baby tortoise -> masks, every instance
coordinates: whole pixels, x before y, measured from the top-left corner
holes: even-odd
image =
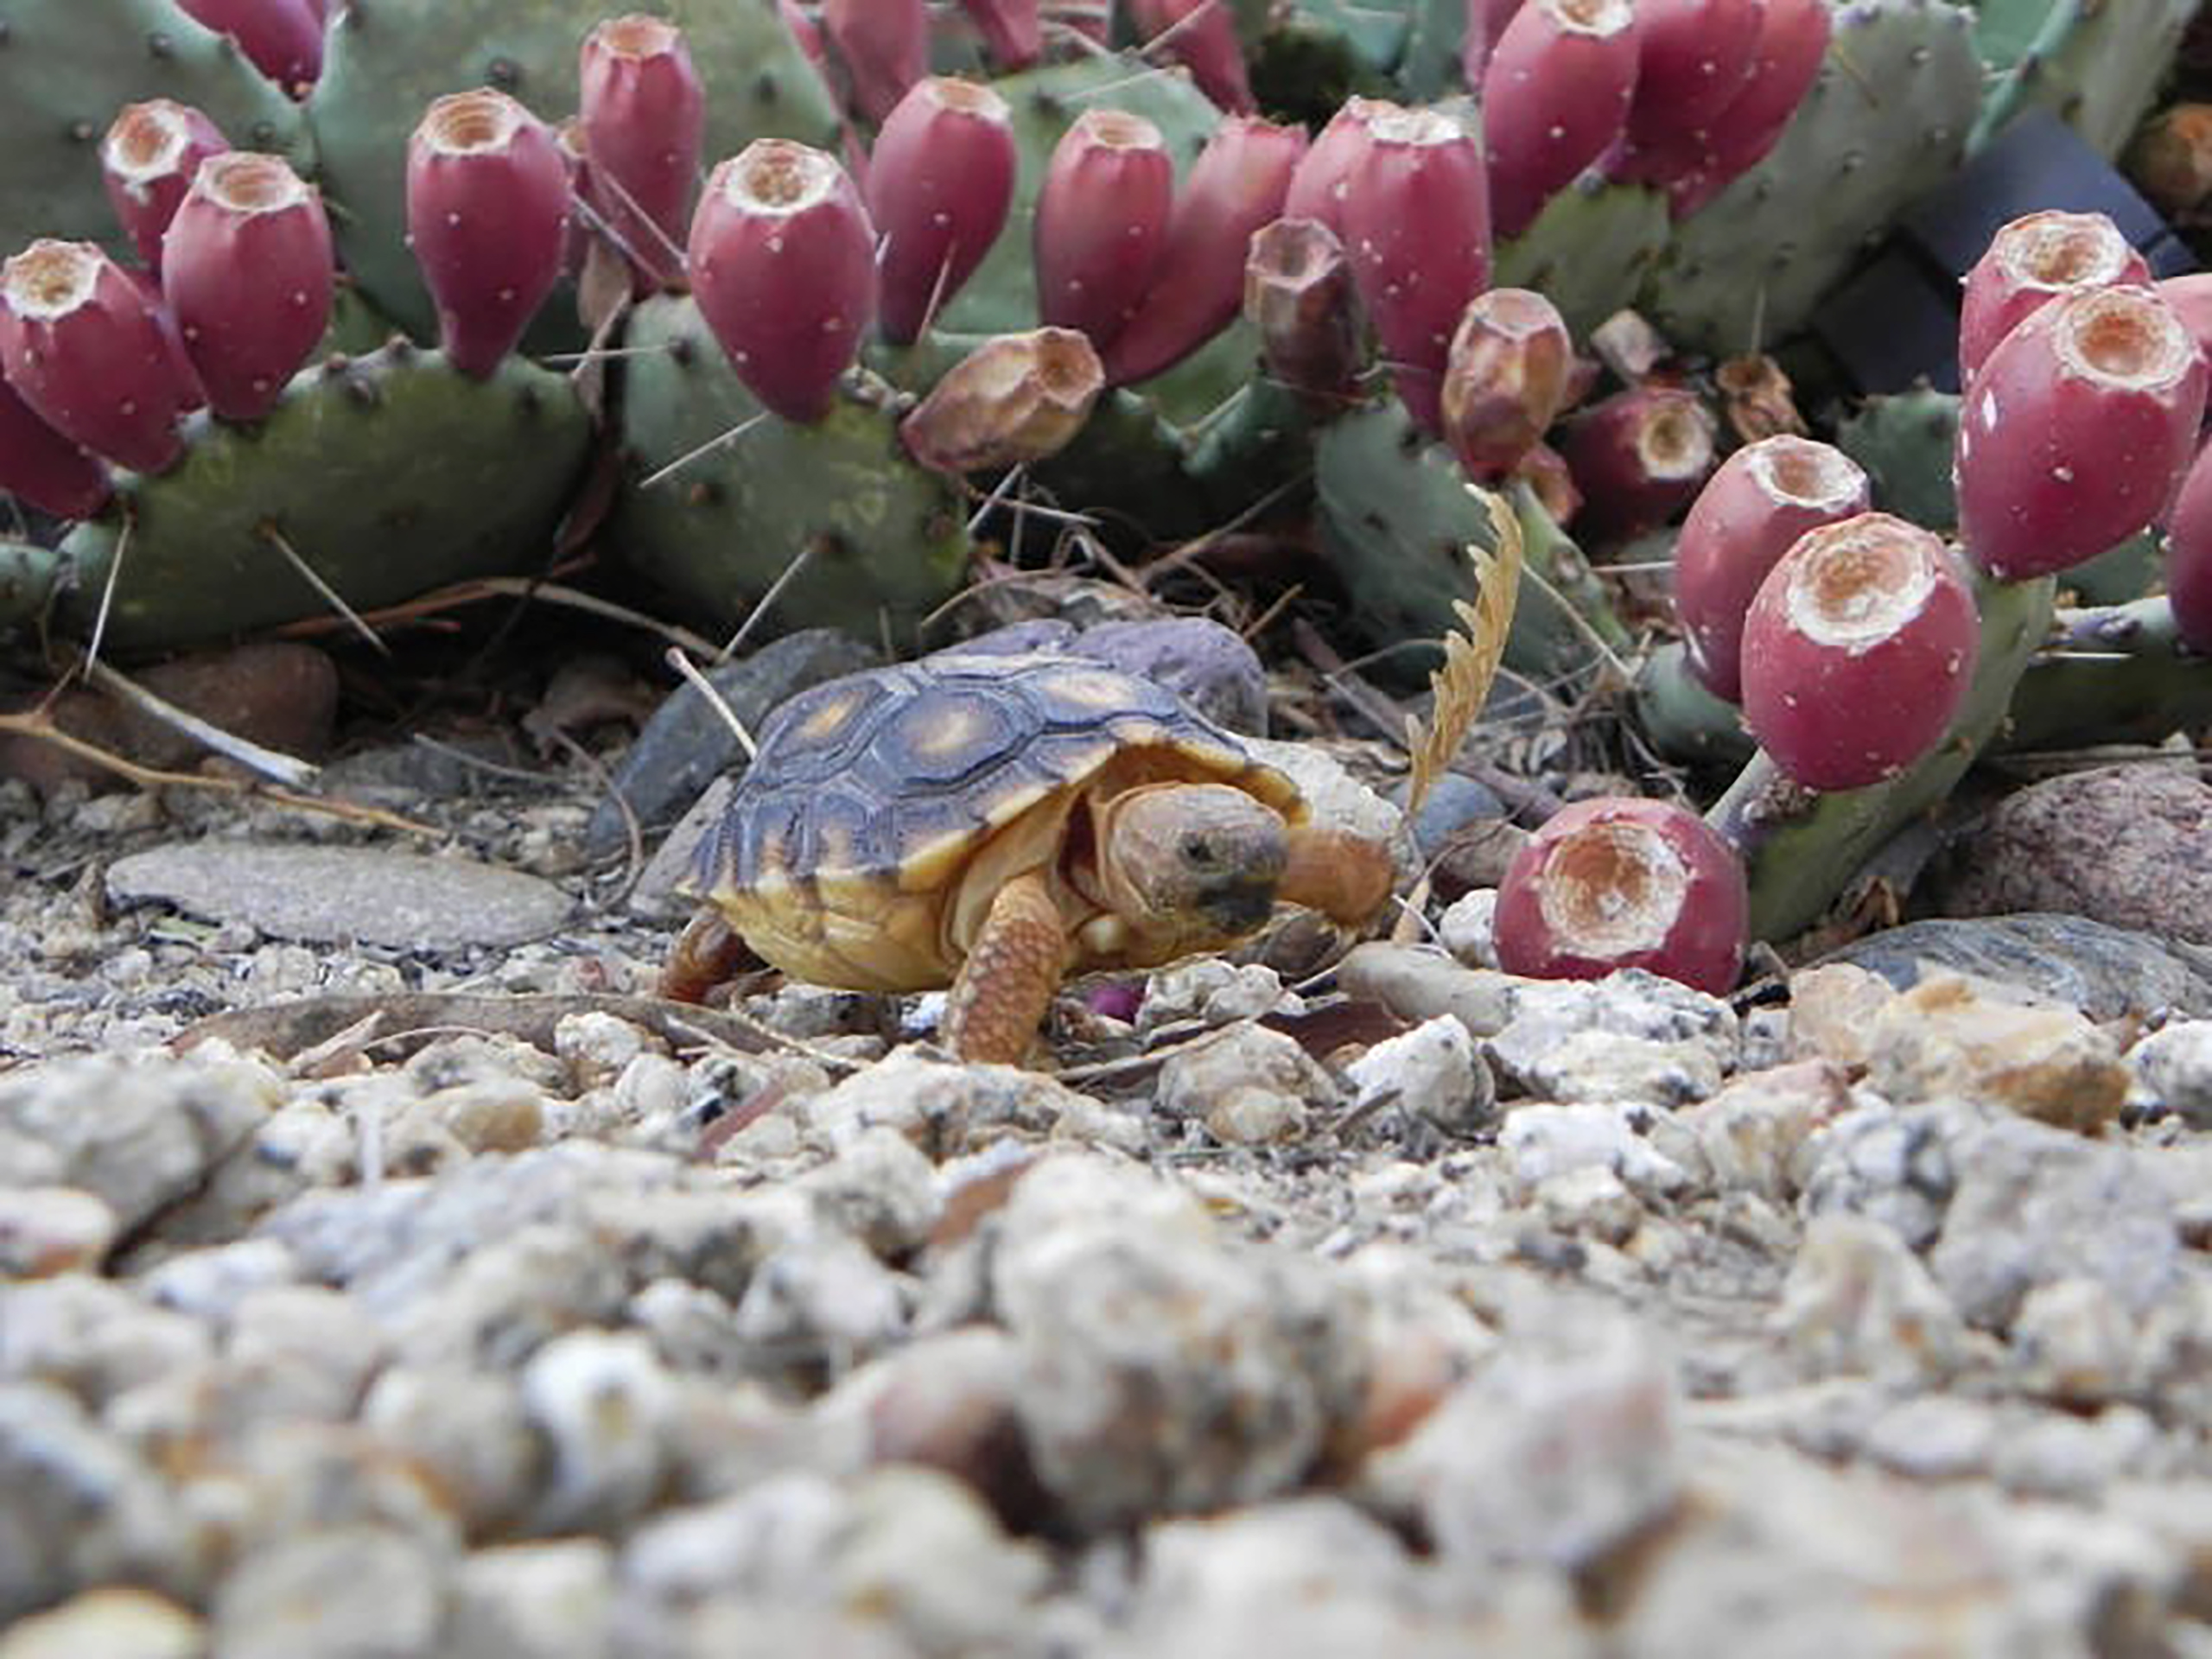
[[[1159,685],[1080,658],[947,653],[826,682],[783,703],[764,726],[753,760],[699,852],[694,888],[709,905],[684,932],[662,978],[666,994],[696,1000],[727,975],[745,946],[792,976],[830,987],[886,992],[950,987],[942,1036],[961,1058],[1016,1063],[1027,1049],[1061,980],[1070,971],[1150,966],[1227,944],[1259,928],[1279,899],[1312,906],[1345,925],[1365,923],[1389,897],[1394,872],[1386,847],[1311,823],[1298,787]]]

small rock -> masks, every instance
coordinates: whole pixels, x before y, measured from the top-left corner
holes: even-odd
[[[2125,1059],[2135,1080],[2132,1100],[2152,1110],[2173,1112],[2195,1128],[2212,1128],[2212,1020],[2185,1020],[2171,1022],[2149,1033],[2127,1051]]]
[[[1654,1041],[1599,1029],[1578,1030],[1538,1049],[1525,1045],[1514,1027],[1491,1043],[1489,1052],[1525,1090],[1543,1099],[1583,1103],[1611,1103],[1673,1107],[1707,1097],[1720,1087],[1723,1059],[1709,1045]]]
[[[1847,1110],[1852,1101],[1843,1073],[1831,1062],[1811,1060],[1737,1077],[1710,1098],[1683,1107],[1655,1124],[1653,1143],[1669,1153],[1685,1137],[1691,1146],[1679,1161],[1701,1164],[1710,1186],[1718,1191],[1748,1191],[1772,1203],[1787,1203],[1796,1198],[1805,1147],[1815,1132]]]
[[[149,1269],[137,1281],[141,1290],[153,1303],[211,1322],[227,1322],[238,1305],[248,1295],[264,1288],[297,1282],[302,1276],[299,1263],[287,1247],[275,1238],[247,1237],[232,1243],[179,1253]]]
[[[1198,713],[1234,732],[1263,737],[1268,730],[1267,678],[1256,652],[1236,631],[1205,617],[1167,617],[1144,620],[1097,622],[1084,628],[1064,647],[1134,676],[1166,685]]]
[[[1866,1427],[1861,1446],[1864,1455],[1874,1463],[1897,1473],[1927,1481],[1959,1479],[1986,1472],[2003,1429],[1997,1411],[1987,1402],[1952,1395],[1932,1394],[1913,1396],[1883,1411]]]
[[[525,1415],[517,1382],[508,1374],[450,1367],[391,1366],[381,1372],[367,1391],[360,1414],[361,1425],[384,1444],[423,1469],[433,1471],[455,1518],[469,1536],[483,1539],[519,1526],[539,1478],[543,1449]]]
[[[241,1561],[219,1586],[210,1611],[213,1649],[228,1659],[295,1659],[305,1652],[333,1659],[370,1659],[436,1650],[444,1610],[446,1565],[421,1542],[398,1532],[372,1526],[350,1526],[289,1538],[255,1553]]]
[[[1989,1473],[2009,1491],[2063,1500],[2070,1504],[2097,1505],[2112,1484],[2133,1473],[2147,1473],[2163,1465],[2171,1453],[2163,1443],[2159,1427],[2145,1412],[2130,1404],[2114,1402],[2085,1415],[2070,1409],[2040,1410],[2023,1425],[2009,1426],[1993,1447]]]
[[[200,1619],[188,1610],[152,1592],[126,1587],[105,1587],[86,1592],[46,1611],[21,1619],[0,1635],[0,1659],[197,1659],[207,1651],[207,1635]]]
[[[119,1224],[114,1211],[99,1197],[78,1186],[0,1186],[0,1280],[27,1280],[78,1271],[96,1271],[115,1242]]]
[[[2127,1309],[2113,1297],[2106,1287],[2089,1278],[2062,1278],[2038,1284],[2025,1295],[2013,1320],[2012,1334],[2015,1361],[2024,1386],[2043,1396],[2075,1408],[2103,1406],[2132,1393],[2137,1387],[2138,1324]]]
[[[736,1306],[737,1332],[756,1353],[755,1368],[762,1374],[808,1392],[887,1349],[906,1332],[906,1300],[900,1283],[862,1243],[843,1232],[824,1224],[803,1230],[770,1252],[760,1264]]]
[[[1642,1205],[1610,1166],[1589,1163],[1551,1175],[1536,1185],[1531,1196],[1547,1226],[1560,1234],[1595,1239],[1615,1247],[1624,1243],[1635,1232],[1643,1215]]]
[[[1496,970],[1499,968],[1493,929],[1498,895],[1495,887],[1475,887],[1449,905],[1438,920],[1438,937],[1452,958],[1471,968]]]
[[[804,1103],[805,1122],[835,1146],[847,1145],[879,1125],[895,1129],[934,1160],[970,1150],[1008,1133],[1039,1136],[1049,1134],[1075,1101],[1074,1092],[1040,1073],[1013,1066],[964,1065],[931,1058],[912,1048],[899,1050]]]
[[[449,1616],[438,1649],[443,1659],[597,1659],[613,1649],[614,1572],[612,1549],[601,1539],[580,1537],[479,1550],[462,1559],[454,1576]]]
[[[1969,1110],[1953,1103],[1897,1110],[1878,1097],[1869,1096],[1810,1135],[1800,1162],[1801,1206],[1808,1216],[1843,1211],[1866,1216],[1888,1226],[1911,1249],[1923,1249],[1934,1240],[1941,1228],[1955,1182],[1950,1148],[1959,1118]]]
[[[1512,1021],[1519,994],[1529,982],[1503,973],[1463,966],[1438,948],[1372,941],[1354,947],[1338,965],[1338,983],[1347,994],[1376,1001],[1401,1018],[1415,1023],[1444,1014],[1457,1019],[1478,1040],[1496,1035]]]
[[[520,1375],[520,1399],[530,1421],[543,1438],[550,1457],[546,1484],[535,1508],[536,1529],[549,1532],[620,1526],[645,1512],[659,1490],[665,1471],[664,1433],[672,1403],[672,1390],[647,1341],[637,1333],[582,1330],[552,1338],[533,1354]]]
[[[1975,981],[2011,986],[2025,994],[2077,1009],[2100,1022],[2168,1008],[2196,1016],[2212,1016],[2212,965],[2196,948],[2078,916],[2028,913],[1970,919],[1925,918],[1878,931],[1832,954],[1828,960],[1847,962],[1879,974],[1898,990],[1909,989],[1928,976],[1956,973]]]
[[[802,1176],[796,1185],[813,1198],[831,1224],[861,1241],[880,1259],[892,1262],[911,1255],[928,1241],[940,1214],[934,1166],[906,1136],[887,1125],[863,1131],[844,1145],[834,1159]]]
[[[357,1303],[340,1292],[319,1286],[280,1285],[250,1292],[235,1306],[223,1355],[245,1381],[257,1417],[267,1421],[294,1417],[339,1422],[352,1417],[367,1382],[384,1358],[384,1337]]]
[[[1196,1020],[1213,1026],[1259,1017],[1275,1010],[1285,1000],[1280,976],[1262,963],[1236,964],[1202,955],[1154,971],[1147,980],[1136,1023],[1141,1032],[1150,1033],[1166,1026]]]
[[[1831,962],[1796,970],[1789,976],[1789,1047],[1793,1058],[1823,1058],[1851,1073],[1864,1070],[1869,1057],[1869,1036],[1876,1018],[1897,993],[1886,980],[1866,969],[1847,962]]]
[[[1305,1129],[1308,1112],[1332,1106],[1338,1095],[1333,1081],[1292,1036],[1261,1026],[1243,1025],[1171,1055],[1160,1068],[1157,1096],[1160,1109],[1172,1116],[1201,1119],[1215,1139],[1231,1145],[1275,1144],[1297,1138]]]
[[[1885,1380],[1935,1381],[1953,1375],[1968,1354],[1965,1328],[1954,1305],[1899,1235],[1882,1223],[1845,1212],[1816,1215],[1808,1223],[1770,1326],[1815,1378],[1851,1374]]]
[[[1946,1096],[1986,1102],[2040,1121],[2087,1134],[2116,1117],[2126,1096],[2129,1077],[2111,1037],[2071,1008],[2004,1001],[1979,992],[1962,977],[1943,976],[1924,981],[1883,1008],[1868,1034],[1868,1085],[1901,1105]]]
[[[66,1389],[98,1410],[114,1398],[167,1375],[196,1369],[213,1351],[213,1335],[199,1320],[143,1302],[122,1283],[72,1274],[6,1287],[0,1325],[0,1379],[49,1381]]]
[[[567,1069],[569,1085],[576,1092],[612,1084],[644,1054],[664,1052],[658,1039],[637,1024],[605,1012],[594,1010],[565,1015],[556,1025],[553,1035],[554,1051]]]
[[[1399,1035],[1376,1044],[1344,1070],[1355,1091],[1355,1112],[1389,1107],[1450,1137],[1465,1138],[1484,1131],[1496,1122],[1496,1082],[1463,1025],[1447,1015],[1438,1015]]]
[[[1565,1171],[1592,1165],[1610,1169],[1637,1191],[1660,1197],[1680,1190],[1688,1183],[1687,1173],[1638,1135],[1628,1109],[1603,1103],[1567,1105],[1539,1103],[1509,1109],[1499,1138],[1516,1181],[1528,1192]]]

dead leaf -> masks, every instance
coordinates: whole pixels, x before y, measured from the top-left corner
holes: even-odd
[[[1454,609],[1467,632],[1449,632],[1442,639],[1445,663],[1431,676],[1432,707],[1427,727],[1414,717],[1408,720],[1407,743],[1411,763],[1405,815],[1412,819],[1440,773],[1447,769],[1486,702],[1501,662],[1516,607],[1522,567],[1523,543],[1517,518],[1503,496],[1468,486],[1489,511],[1497,538],[1495,554],[1471,542],[1465,549],[1478,572],[1479,586],[1476,601],[1454,601]]]

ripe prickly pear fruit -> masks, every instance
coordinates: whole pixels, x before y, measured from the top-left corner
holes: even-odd
[[[1770,436],[1732,452],[1701,488],[1684,520],[1675,550],[1675,600],[1690,664],[1707,688],[1726,702],[1741,696],[1740,651],[1745,615],[1765,576],[1803,534],[1815,528],[1864,512],[1869,506],[1869,480],[1857,463],[1830,444],[1787,434]]]
[[[824,0],[821,11],[822,25],[847,73],[855,109],[870,122],[881,122],[907,90],[928,72],[928,24],[925,0]]]
[[[0,488],[38,509],[65,519],[87,518],[98,512],[112,492],[107,469],[85,450],[59,433],[16,393],[4,380],[0,380]]]
[[[1103,352],[1133,315],[1153,281],[1172,213],[1173,167],[1158,127],[1140,116],[1111,108],[1094,108],[1079,116],[1055,146],[1036,202],[1033,250],[1041,321],[1048,326],[1080,329]]]
[[[323,58],[324,22],[320,11],[308,0],[176,0],[180,9],[207,29],[232,37],[241,53],[264,76],[296,95],[319,79]]]
[[[204,160],[165,237],[161,288],[213,412],[225,419],[248,423],[264,416],[321,338],[332,308],[334,268],[331,232],[320,195],[277,156],[231,150]]]
[[[1495,43],[1481,85],[1491,208],[1497,234],[1504,238],[1520,234],[1552,196],[1608,151],[1622,136],[1636,81],[1638,55],[1636,17],[1629,0],[1526,0]]]
[[[1816,80],[1833,33],[1833,16],[1827,0],[1765,0],[1751,71],[1743,88],[1707,126],[1700,168],[1694,183],[1669,187],[1675,217],[1687,217],[1771,152]]]
[[[1150,378],[1183,359],[1236,319],[1242,302],[1248,252],[1253,233],[1278,219],[1293,170],[1307,146],[1304,131],[1248,116],[1230,116],[1217,125],[1175,199],[1156,278],[1135,314],[1102,353],[1109,384],[1125,385]]]
[[[1465,18],[1461,43],[1460,65],[1464,84],[1471,90],[1482,87],[1488,64],[1506,29],[1521,9],[1523,0],[1466,0]]]
[[[1242,312],[1260,335],[1262,360],[1269,376],[1309,398],[1327,402],[1350,399],[1360,359],[1350,263],[1337,236],[1320,220],[1284,217],[1262,228],[1249,240]]]
[[[1585,502],[1574,524],[1578,533],[1592,541],[1619,540],[1662,524],[1694,498],[1713,467],[1717,432],[1715,418],[1696,395],[1682,388],[1648,384],[1626,389],[1580,412],[1567,423],[1560,445]]]
[[[487,88],[441,97],[433,102],[409,141],[406,178],[407,237],[438,311],[442,350],[456,368],[474,378],[486,378],[515,344],[561,274],[569,213],[569,168],[553,131],[523,105],[503,92]]]
[[[1013,198],[1017,162],[1009,109],[996,92],[977,83],[950,77],[928,77],[916,83],[882,123],[869,161],[867,195],[870,215],[882,239],[880,280],[881,333],[892,344],[911,343],[973,274],[1004,226]]]
[[[2177,634],[2182,640],[2199,654],[2212,654],[2212,446],[2201,449],[2185,476],[2166,527],[2165,587]]]
[[[1636,88],[1626,122],[1625,137],[1631,149],[1649,146],[1668,150],[1707,128],[1746,86],[1758,47],[1762,0],[1636,0],[1639,55]]]
[[[2015,219],[1999,229],[1964,281],[1957,359],[1961,384],[1968,384],[1995,346],[2025,317],[2057,296],[2097,288],[2150,285],[2151,276],[2145,263],[2106,214],[2048,210]]]
[[[1572,338],[1562,318],[1549,299],[1532,290],[1510,288],[1487,290],[1469,303],[1452,340],[1441,394],[1444,436],[1470,478],[1489,484],[1516,470],[1564,408],[1574,365]]]
[[[674,25],[655,16],[632,14],[598,23],[581,47],[579,118],[592,207],[633,266],[640,293],[680,280],[691,192],[698,170],[705,121],[702,86],[683,36]]]
[[[1044,327],[988,340],[946,372],[899,427],[901,439],[914,460],[936,470],[957,474],[997,470],[1045,459],[1065,447],[1082,428],[1105,383],[1103,369],[1087,337],[1075,330]]]
[[[809,423],[830,413],[841,376],[850,367],[874,313],[875,298],[874,232],[855,185],[835,159],[823,152],[790,140],[760,139],[715,168],[691,225],[688,264],[696,303],[745,385],[761,404],[789,422]]]
[[[110,126],[99,149],[107,194],[117,218],[149,271],[160,275],[162,236],[203,158],[231,148],[214,121],[196,109],[166,99],[126,105]]]
[[[1034,62],[1042,54],[1042,24],[1038,0],[962,0],[963,9],[977,30],[995,67],[1004,73],[1021,69]]]
[[[2082,290],[2047,302],[2010,332],[1983,362],[1967,394],[1955,447],[1960,535],[1975,562],[1994,576],[2013,581],[2068,569],[2156,522],[2165,511],[2192,456],[2206,398],[2207,367],[2193,336],[2153,289],[2120,287]]]
[[[158,473],[175,461],[183,446],[177,423],[205,399],[169,317],[144,288],[93,244],[41,238],[0,267],[0,373],[26,404],[54,429],[95,454],[142,473]]]
[[[1775,764],[1802,786],[1821,791],[1857,788],[1892,776],[1929,754],[1942,739],[1967,691],[1977,660],[1980,626],[1975,603],[1958,563],[1936,533],[1886,513],[1866,512],[1807,531],[1762,582],[1745,621],[1741,648],[1742,706],[1746,726]]]
[[[1130,0],[1130,19],[1147,56],[1164,56],[1186,68],[1199,89],[1215,105],[1233,113],[1249,113],[1255,108],[1232,8],[1220,0]]]
[[[1598,978],[1625,967],[1643,969],[1719,996],[1732,989],[1741,970],[1748,925],[1748,888],[1740,862],[1724,840],[1695,813],[1671,802],[1630,798],[1603,798],[1573,803],[1554,815],[1515,855],[1498,889],[1492,931],[1499,963],[1509,973],[1539,978]]]
[[[1489,285],[1491,237],[1485,168],[1478,142],[1453,119],[1433,109],[1387,110],[1369,120],[1367,143],[1345,181],[1342,232],[1359,296],[1392,369],[1395,389],[1418,426],[1432,433],[1441,429],[1440,389],[1452,335],[1470,301]]]
[[[1340,239],[1344,234],[1342,214],[1346,181],[1368,143],[1369,124],[1375,116],[1397,107],[1387,102],[1356,95],[1347,98],[1312,143],[1294,170],[1283,207],[1283,218],[1319,221]]]
[[[2200,348],[2212,363],[2212,271],[2196,271],[2158,281],[2153,285],[2158,297],[2168,304],[2197,341]]]

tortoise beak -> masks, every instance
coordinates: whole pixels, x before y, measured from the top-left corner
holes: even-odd
[[[1253,931],[1267,921],[1274,906],[1277,882],[1273,875],[1239,874],[1207,886],[1197,897],[1197,905],[1201,912],[1225,935],[1241,935]]]

